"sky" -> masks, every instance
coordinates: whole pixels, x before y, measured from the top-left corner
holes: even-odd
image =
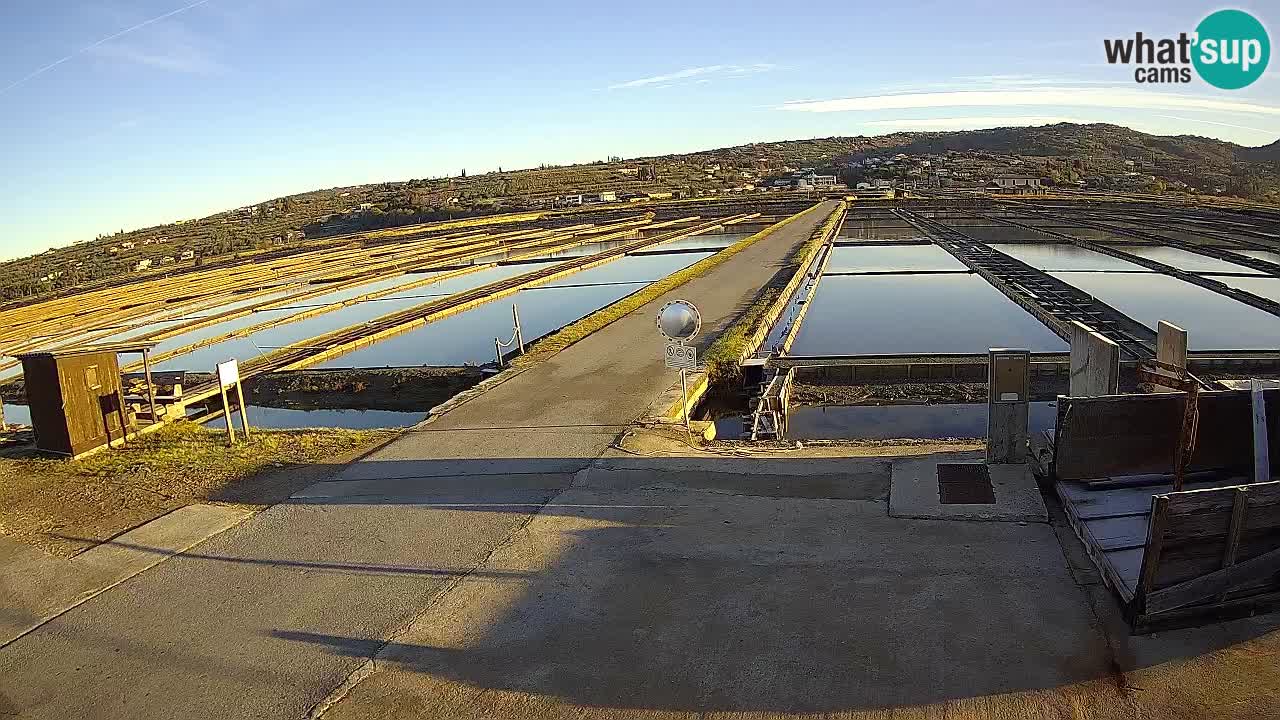
[[[1102,39],[1187,33],[1219,5],[1190,2],[1077,2],[1010,6],[1005,2],[853,2],[795,6],[754,0],[623,3],[575,0],[448,3],[418,0],[58,0],[0,0],[0,257],[11,258],[107,233],[195,217],[292,193],[330,187],[596,160],[691,151],[765,140],[1073,122],[1111,122],[1158,134],[1197,134],[1257,147],[1280,138],[1280,59],[1248,88],[1221,91],[1201,81],[1155,86],[1134,83],[1133,68],[1106,64]],[[1280,8],[1257,3],[1232,5],[1280,29]]]

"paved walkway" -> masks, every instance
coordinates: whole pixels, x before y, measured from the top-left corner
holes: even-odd
[[[709,338],[739,314],[757,290],[836,205],[829,202],[706,274],[403,438],[340,472],[339,480],[269,510],[75,608],[0,651],[0,716],[55,718],[302,717],[348,679],[383,642],[406,628],[438,599],[498,552],[550,500],[559,494],[671,385],[675,377],[663,367],[653,323],[658,306],[679,295],[700,306]],[[330,643],[306,642],[308,638],[338,638]],[[495,580],[516,576],[496,571]]]

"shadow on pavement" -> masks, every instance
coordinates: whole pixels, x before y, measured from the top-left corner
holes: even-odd
[[[1147,650],[1117,662],[1114,647],[1131,641],[1118,635],[1103,601],[1098,616],[1070,571],[1054,528],[1044,523],[968,522],[893,519],[887,513],[889,466],[887,459],[780,459],[628,456],[600,462],[568,457],[365,462],[336,470],[335,480],[311,486],[271,514],[293,508],[320,523],[342,507],[366,514],[393,507],[416,520],[385,532],[444,532],[432,542],[467,544],[468,517],[524,516],[475,568],[440,561],[426,543],[417,553],[412,536],[385,563],[293,556],[196,549],[181,556],[183,562],[292,570],[342,578],[341,592],[376,599],[385,583],[425,583],[416,611],[376,632],[360,632],[363,620],[278,624],[262,634],[268,639],[344,658],[376,658],[383,671],[360,685],[375,690],[386,670],[398,675],[397,692],[433,696],[443,686],[544,696],[585,707],[683,711],[825,712],[901,707],[1101,681],[1119,693],[1125,684],[1116,671],[1204,655],[1250,642],[1280,626],[1272,616],[1138,640]],[[426,611],[391,643],[384,640],[425,607]],[[450,576],[459,580],[436,596],[426,590]]]

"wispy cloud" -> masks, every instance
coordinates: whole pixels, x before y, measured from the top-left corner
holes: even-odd
[[[1156,114],[1155,117],[1169,119],[1186,122],[1192,122],[1239,129],[1250,131],[1266,135],[1270,137],[1274,137],[1280,134],[1276,129],[1271,130],[1231,123],[1222,122],[1189,117],[1160,114]]]
[[[629,89],[656,86],[667,86],[683,82],[705,82],[715,77],[738,77],[766,72],[776,69],[777,65],[770,63],[756,63],[744,65],[713,65],[687,68],[668,73],[616,83],[608,86],[608,90]]]
[[[1002,87],[1048,86],[1107,85],[1118,85],[1114,80],[1058,78],[1040,76],[1025,74],[995,74],[989,75],[958,76],[953,79],[968,84]]]
[[[97,57],[173,72],[195,74],[211,74],[225,69],[223,65],[215,60],[207,49],[207,42],[175,23],[160,33],[155,33],[144,39],[140,38],[136,41],[118,41],[98,46],[91,51]]]
[[[83,54],[103,46],[112,41],[158,22],[208,3],[211,0],[197,0],[197,1],[143,21],[100,39],[48,64],[33,71],[0,89],[1,95]]]
[[[961,130],[1000,127],[1015,127],[1045,125],[1068,122],[1073,123],[1086,123],[1090,121],[1079,118],[1062,116],[962,116],[957,117],[929,118],[925,119],[911,118],[900,118],[865,121],[864,124],[872,127],[899,130]]]
[[[1267,115],[1280,115],[1280,107],[1256,103],[1207,97],[1114,88],[1073,88],[1047,87],[1031,89],[910,93],[817,100],[791,101],[778,106],[780,110],[817,113],[949,108],[958,107],[1099,107],[1113,109],[1199,110]]]

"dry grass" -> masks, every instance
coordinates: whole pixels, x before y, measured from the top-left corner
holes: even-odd
[[[739,375],[742,358],[754,348],[749,347],[749,340],[756,335],[767,321],[771,310],[780,302],[786,302],[784,295],[788,283],[810,260],[818,248],[833,231],[841,216],[841,210],[847,206],[843,203],[820,226],[816,227],[810,237],[788,257],[783,267],[777,272],[772,280],[760,289],[748,310],[733,323],[708,349],[705,358],[708,377],[713,385],[731,381]],[[777,227],[800,216],[796,215],[781,223]]]
[[[224,432],[205,429],[191,423],[179,422],[139,438],[123,449],[105,450],[75,461],[34,457],[0,457],[0,533],[60,555],[71,554],[181,506],[208,501],[263,506],[279,502],[298,489],[329,474],[343,459],[394,435],[391,431],[303,430],[255,431],[252,438],[228,449]]]
[[[452,229],[459,229],[537,220],[544,216],[544,212],[526,212],[498,215],[480,216],[456,220],[431,222],[385,229],[353,233],[353,237],[380,238],[394,237],[428,231]]]

